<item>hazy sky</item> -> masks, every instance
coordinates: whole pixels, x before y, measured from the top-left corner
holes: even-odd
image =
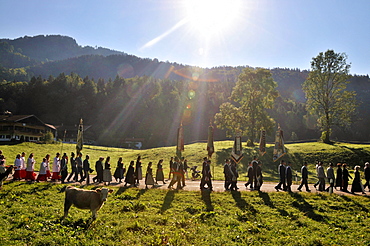
[[[156,58],[161,61],[167,61],[203,67],[248,65],[254,67],[275,68],[273,67],[309,69],[311,58],[328,49],[333,49],[337,52],[345,52],[348,56],[347,62],[352,63],[351,74],[370,74],[370,0],[345,1],[341,0],[218,0],[99,0],[0,0],[0,38],[16,38],[26,36],[59,34],[73,37],[79,45],[99,46],[124,52],[145,58]]]

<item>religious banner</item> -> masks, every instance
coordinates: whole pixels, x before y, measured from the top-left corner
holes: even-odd
[[[279,130],[276,132],[275,143],[275,144],[273,152],[273,159],[274,163],[276,161],[280,158],[285,155],[286,151],[285,150],[283,136],[283,131],[282,131],[279,126]]]
[[[77,155],[80,153],[83,147],[83,121],[84,120],[80,119],[79,128],[78,126],[77,140],[76,151]]]
[[[176,154],[178,158],[181,158],[182,155],[181,152],[184,151],[184,139],[182,123],[181,124],[179,128],[178,127],[177,141]]]
[[[210,125],[208,129],[208,138],[207,145],[208,157],[211,158],[211,157],[214,152],[214,148],[213,135],[213,131],[214,129],[212,125]]]
[[[231,158],[237,163],[238,163],[242,160],[243,156],[242,146],[241,135],[240,133],[237,133],[235,138],[234,143],[233,149],[231,154]]]
[[[263,156],[266,152],[266,132],[265,130],[261,130],[261,134],[260,138],[259,149],[260,156]]]

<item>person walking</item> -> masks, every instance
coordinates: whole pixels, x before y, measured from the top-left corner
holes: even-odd
[[[369,189],[370,192],[370,166],[368,162],[366,162],[365,165],[364,170],[365,178],[364,191],[366,187]]]
[[[117,167],[116,168],[113,176],[115,177],[116,182],[122,183],[122,179],[123,181],[125,171],[123,161],[122,162],[123,158],[121,157],[120,156],[117,163]]]
[[[140,154],[137,158],[135,169],[135,182],[137,186],[139,185],[139,181],[142,180],[142,167],[141,158]]]
[[[78,174],[76,165],[75,156],[74,152],[71,152],[70,162],[71,168],[71,172],[67,179],[67,182],[70,182],[71,178],[76,182],[77,182]],[[74,178],[73,176],[74,174]]]
[[[254,174],[252,161],[251,163],[250,161],[247,169],[247,173],[248,181],[249,182],[245,183],[245,186],[247,189],[249,184],[250,186],[251,191],[253,188],[253,184]]]
[[[342,165],[341,163],[337,163],[336,179],[336,181],[335,188],[339,187],[339,190],[343,191],[342,190],[343,181],[342,176]]]
[[[76,178],[76,182],[82,180],[84,175],[83,172],[83,163],[82,158],[83,154],[80,152],[79,151],[77,158],[75,159],[77,170],[78,175],[77,176]],[[78,176],[79,174],[80,178],[81,179],[78,179]]]
[[[278,168],[279,178],[279,183],[275,187],[276,191],[282,190],[286,191],[286,164],[284,160],[281,160],[280,164]]]
[[[342,191],[346,192],[350,192],[348,190],[348,184],[349,178],[352,179],[352,176],[349,174],[346,163],[343,163],[342,168],[342,181],[343,179]]]
[[[25,176],[26,181],[30,181],[31,182],[35,181],[36,174],[34,172],[34,166],[36,162],[35,162],[34,158],[34,154],[32,152],[29,156],[29,158],[27,160],[26,177]]]
[[[80,183],[81,183],[86,180],[86,185],[89,185],[90,183],[90,170],[91,170],[90,166],[89,155],[87,155],[86,154],[85,159],[83,162],[83,171],[84,175],[83,178],[80,179]]]
[[[68,157],[66,153],[64,153],[60,162],[60,166],[61,182],[62,184],[65,183],[65,179],[67,178],[68,174]]]
[[[303,190],[301,190],[304,185],[306,190],[308,192],[310,192],[311,191],[308,186],[308,173],[307,164],[308,166],[307,162],[304,162],[304,163],[301,169],[301,183],[297,189],[297,190],[301,191]]]
[[[361,180],[360,170],[360,166],[355,166],[354,177],[352,184],[351,191],[351,193],[360,192],[362,192],[362,194],[366,194],[363,186]]]
[[[53,159],[52,174],[51,180],[53,181],[57,181],[61,179],[61,176],[59,175],[60,171],[60,153],[58,153],[60,152],[56,153],[56,155]]]
[[[21,157],[20,159],[22,164],[21,165],[21,179],[24,179],[26,175],[26,153],[24,152],[21,153]]]
[[[237,180],[239,176],[238,173],[237,166],[235,161],[232,161],[231,164],[230,168],[231,172],[231,181],[230,190],[232,191],[236,191],[240,188],[237,187]]]
[[[364,187],[364,191],[367,186],[370,192],[370,167],[369,162],[367,162],[365,163],[364,172],[365,182]]]
[[[47,159],[45,158],[43,158],[43,160],[40,165],[40,168],[39,173],[36,180],[38,182],[43,181],[47,181],[46,166],[47,168]]]
[[[162,181],[164,183],[162,184],[166,184],[164,180],[163,166],[162,162],[163,164],[163,159],[160,159],[157,165],[156,174],[156,184],[158,184],[158,181]]]
[[[131,161],[126,174],[125,181],[125,186],[127,186],[127,184],[130,184],[130,186],[134,186],[135,184],[135,172],[134,167],[135,161]]]
[[[258,165],[256,170],[257,186],[256,185],[255,190],[260,191],[260,189],[263,183],[262,167],[262,162],[260,161],[258,161]]]
[[[200,184],[200,189],[202,190],[206,189],[205,186],[206,184],[207,186],[207,188],[211,191],[213,190],[212,183],[211,177],[212,178],[210,166],[211,164],[211,160],[206,160],[203,165],[202,172],[202,176]]]
[[[291,192],[292,192],[291,188],[292,184],[293,174],[292,176],[291,162],[288,162],[288,165],[286,167],[286,191]]]
[[[173,166],[174,159],[175,158],[171,157],[169,163],[169,167],[170,169],[168,179],[169,181],[171,178],[171,173],[173,178],[173,171],[174,173]]]
[[[145,188],[148,189],[148,185],[151,185],[153,188],[154,184],[153,172],[152,167],[152,162],[149,162],[148,165],[146,172],[145,181],[145,186],[146,184]]]
[[[111,167],[110,161],[110,157],[108,156],[106,159],[104,166],[103,175],[103,180],[104,184],[107,182],[109,186],[112,180]]]
[[[329,167],[327,169],[327,177],[329,184],[328,188],[326,188],[326,191],[332,193],[334,188],[335,179],[333,166],[335,165],[333,163],[329,163]]]
[[[231,181],[232,177],[231,179],[230,163],[230,159],[225,159],[224,170],[223,170],[225,182],[224,180],[224,187],[226,191],[229,191],[230,189]]]
[[[15,169],[13,176],[13,181],[21,180],[22,179],[21,175],[22,165],[21,155],[19,154],[17,154],[14,162],[14,171]]]
[[[180,161],[178,157],[175,157],[172,167],[173,167],[173,178],[172,178],[170,183],[168,187],[170,189],[172,189],[174,184],[177,183],[177,188],[175,189],[181,189],[181,176],[179,172],[180,165]]]
[[[103,182],[103,162],[104,158],[103,157],[99,157],[99,159],[100,160],[96,161],[95,165],[95,169],[97,173],[97,175],[93,178],[93,182],[95,182],[99,183]]]
[[[320,161],[319,161],[317,170],[318,174],[319,184],[319,189],[317,190],[321,191],[325,191],[325,179],[326,177],[325,172],[323,167],[323,163]]]

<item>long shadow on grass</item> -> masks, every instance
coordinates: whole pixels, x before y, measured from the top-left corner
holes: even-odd
[[[128,189],[131,187],[127,186],[122,186],[124,187],[120,187],[117,191],[115,195],[117,196],[123,193]]]
[[[235,201],[237,206],[243,211],[247,210],[253,213],[257,213],[257,210],[251,205],[247,203],[245,199],[241,197],[241,193],[238,191],[231,191],[232,196]]]
[[[148,190],[146,189],[140,189],[136,196],[137,200],[138,199]]]
[[[208,190],[203,190],[201,191],[202,199],[204,202],[206,206],[206,209],[209,213],[209,211],[213,211],[214,209],[214,207],[213,207],[210,195],[211,192]]]
[[[263,192],[259,191],[259,195],[263,200],[265,205],[266,205],[273,209],[277,209],[277,210],[280,214],[282,216],[289,216],[289,214],[286,210],[282,209],[280,209],[276,208],[276,207],[273,203],[270,198],[269,193],[265,192]]]
[[[318,214],[314,211],[314,207],[310,204],[298,193],[290,192],[289,195],[290,195],[297,200],[291,204],[305,214],[307,217],[311,219],[319,222],[323,222],[327,220],[326,216],[325,216]]]
[[[363,211],[368,213],[369,211],[369,209],[365,207],[361,204],[347,196],[342,196],[340,197],[344,199],[342,200],[346,200],[348,202],[352,202],[355,206],[356,207],[360,208]]]
[[[160,213],[164,213],[165,211],[171,207],[171,204],[174,199],[175,193],[178,191],[174,190],[169,190],[166,194],[166,195],[164,199],[164,201],[161,208]]]

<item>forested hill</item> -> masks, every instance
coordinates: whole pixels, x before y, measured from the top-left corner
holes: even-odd
[[[125,55],[125,53],[108,49],[107,48],[87,46],[83,47],[77,44],[76,40],[70,37],[58,35],[38,35],[40,36],[30,37],[26,36],[12,40],[8,39],[0,39],[0,42],[7,43],[14,47],[14,51],[28,57],[33,60],[40,62],[54,61],[61,60],[84,55],[101,55],[106,56],[114,54],[118,54]],[[24,65],[18,66],[14,64],[15,67],[23,67]]]
[[[233,67],[229,66],[210,68],[202,68],[161,61],[157,59],[142,58],[105,48],[82,47],[72,38],[58,35],[25,37],[12,40],[0,39],[0,111],[9,110],[16,114],[34,114],[44,121],[56,125],[74,125],[82,116],[86,124],[91,125],[92,139],[104,144],[119,145],[121,140],[128,137],[145,138],[144,147],[153,147],[174,144],[177,126],[184,118],[185,141],[190,142],[207,138],[207,127],[221,104],[227,101],[240,73],[246,66]],[[308,76],[308,71],[296,69],[271,68],[273,78],[277,82],[280,95],[275,102],[275,107],[269,113],[284,130],[286,140],[316,139],[320,136],[316,126],[316,119],[307,114],[305,107],[305,96],[302,90],[302,84]],[[348,89],[357,91],[357,99],[360,104],[358,117],[355,117],[353,127],[346,129],[335,128],[332,139],[369,141],[370,131],[368,127],[370,120],[369,98],[370,80],[368,76],[353,76]],[[214,136],[218,140],[225,139],[225,133],[217,128]],[[273,134],[268,137],[269,141],[273,141]],[[118,140],[112,144],[112,139]]]

